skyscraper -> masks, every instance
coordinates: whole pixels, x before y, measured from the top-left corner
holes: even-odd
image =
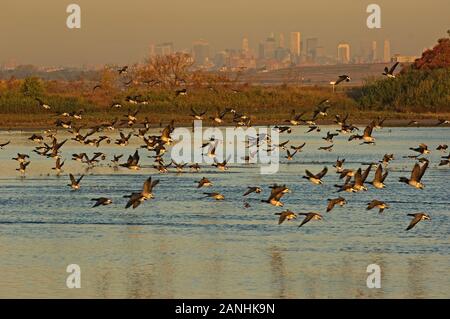
[[[378,42],[374,41],[373,40],[372,45],[370,60],[372,62],[376,62],[377,58],[378,58],[377,55],[377,43]]]
[[[384,43],[384,49],[383,62],[387,63],[391,61],[391,53],[390,42],[389,40],[385,40]]]
[[[278,47],[281,48],[285,48],[285,38],[283,33],[280,33],[279,36],[278,43]]]
[[[316,38],[308,38],[306,42],[306,52],[307,56],[311,61],[315,61],[317,53],[316,50],[318,46],[318,39]]]
[[[193,43],[193,55],[195,63],[195,64],[200,65],[205,65],[205,63],[209,60],[210,56],[210,47],[208,42],[204,40],[201,39]]]
[[[347,43],[340,43],[337,48],[337,59],[338,63],[347,64],[350,62],[350,45]]]
[[[301,52],[301,33],[299,32],[291,32],[290,41],[290,46],[291,54],[295,57],[296,57],[300,56]]]
[[[152,54],[154,54],[160,56],[169,55],[173,53],[174,53],[174,47],[172,42],[164,42],[166,43],[161,43],[156,45],[152,50],[151,48]]]
[[[247,37],[244,37],[242,40],[242,52],[243,54],[247,54],[249,51],[249,41]]]

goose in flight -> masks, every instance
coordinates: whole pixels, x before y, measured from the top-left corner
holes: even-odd
[[[209,187],[213,185],[211,181],[208,178],[204,177],[199,181],[196,183],[198,183],[197,188],[205,187]]]
[[[390,208],[389,205],[382,201],[376,200],[372,200],[369,204],[368,202],[367,210],[370,210],[374,208],[378,208],[380,214],[384,212],[385,209],[389,209]]]
[[[279,216],[278,225],[281,225],[285,220],[289,221],[293,220],[297,218],[297,215],[293,212],[289,210],[287,210],[280,213],[276,213],[274,214]]]
[[[129,198],[129,199],[125,207],[127,209],[130,207],[134,208],[133,209],[137,208],[140,204],[146,200],[154,198],[153,192],[153,188],[159,183],[159,180],[154,180],[153,182],[151,177],[149,177],[144,183],[142,191],[138,193],[134,192],[130,195],[125,195],[124,198]]]
[[[51,108],[51,106],[40,99],[39,98],[35,98],[35,99],[39,104],[40,107],[44,109],[48,109],[47,110]]]
[[[424,189],[424,185],[421,181],[422,178],[425,172],[428,167],[429,163],[427,160],[421,167],[418,163],[415,164],[411,174],[411,177],[409,179],[405,177],[400,177],[399,181],[407,184],[417,189]]]
[[[108,198],[103,197],[99,198],[94,198],[90,200],[95,201],[94,205],[91,207],[106,206],[112,204],[112,200]]]
[[[351,78],[347,75],[340,75],[336,81],[332,82],[330,82],[331,85],[336,86],[342,82],[344,81],[346,82],[350,82],[351,80]]]
[[[225,199],[224,195],[217,192],[211,192],[213,193],[206,192],[202,194],[206,195],[206,198],[212,198],[218,201],[220,200],[224,200]]]
[[[274,206],[279,207],[283,207],[284,204],[279,200],[287,193],[291,191],[284,185],[280,186],[275,184],[276,185],[271,186],[272,191],[268,199],[266,200],[261,200],[261,202],[268,203]]]
[[[427,220],[431,220],[431,218],[428,214],[424,213],[417,213],[413,214],[409,214],[407,215],[413,217],[413,218],[410,223],[406,229],[406,231],[407,231],[415,227],[420,221]]]
[[[347,204],[347,201],[342,197],[337,197],[339,198],[329,199],[328,198],[328,203],[327,207],[326,212],[330,212],[336,205],[338,205],[342,207],[346,204]]]
[[[84,175],[82,175],[76,180],[74,176],[71,174],[69,174],[70,179],[71,183],[67,185],[69,186],[74,190],[79,190],[81,186],[80,187],[80,183]]]
[[[322,178],[327,174],[328,170],[327,166],[326,168],[325,166],[322,171],[317,174],[312,174],[309,170],[305,170],[306,176],[303,176],[303,178],[308,180],[312,183],[316,185],[323,184]]]
[[[297,215],[301,215],[306,217],[304,219],[298,227],[300,228],[301,227],[305,224],[312,220],[323,220],[323,216],[321,214],[313,212],[309,212],[311,213],[300,213]]]
[[[386,171],[383,175],[383,168],[381,163],[376,169],[374,178],[372,182],[370,182],[374,187],[378,189],[382,189],[386,187],[385,186],[384,182],[388,174],[388,171]]]
[[[262,189],[259,187],[248,187],[247,191],[242,195],[245,196],[246,196],[252,193],[256,193],[258,194],[262,192]]]
[[[396,69],[399,64],[399,62],[396,62],[390,69],[387,67],[384,68],[384,72],[381,74],[389,78],[395,79],[397,77],[394,74],[395,69]]]

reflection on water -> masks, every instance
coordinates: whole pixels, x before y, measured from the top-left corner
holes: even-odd
[[[11,140],[11,145],[0,151],[0,297],[89,298],[288,298],[450,298],[449,273],[449,192],[450,168],[437,166],[441,154],[435,150],[430,156],[432,164],[424,176],[425,190],[417,191],[398,182],[399,176],[409,176],[414,161],[402,157],[411,154],[407,149],[423,142],[434,150],[437,145],[450,142],[450,130],[446,128],[395,128],[375,131],[378,143],[373,146],[349,144],[344,136],[336,139],[334,151],[330,153],[316,150],[325,144],[318,134],[306,135],[303,127],[281,138],[294,144],[307,143],[305,150],[288,163],[282,161],[279,174],[272,176],[260,175],[257,165],[232,165],[228,173],[221,173],[211,167],[203,167],[200,173],[167,174],[161,175],[149,168],[134,173],[124,169],[114,170],[106,165],[87,172],[79,192],[69,191],[67,174],[85,172],[81,164],[70,160],[72,153],[102,151],[109,155],[124,153],[126,158],[140,145],[137,137],[126,149],[111,145],[91,148],[68,142],[62,150],[66,162],[62,176],[57,178],[51,170],[54,161],[32,155],[27,177],[21,180],[15,170],[17,163],[11,160],[18,152],[30,154],[34,144],[26,139],[33,133],[0,132],[0,141]],[[286,222],[279,227],[275,213],[283,210],[259,202],[268,196],[268,186],[274,182],[287,184],[293,191],[284,197],[285,207],[297,212],[325,211],[327,198],[336,197],[334,184],[341,182],[330,168],[338,156],[346,157],[346,168],[358,168],[361,162],[379,161],[385,153],[395,153],[396,159],[390,165],[386,189],[343,195],[349,203],[345,208],[334,208],[333,213],[323,213],[325,221],[309,223],[300,229],[296,227],[300,221]],[[144,203],[138,209],[125,211],[123,195],[138,189],[149,174],[162,180],[155,190],[155,199]],[[204,175],[215,183],[211,191],[221,191],[227,199],[221,203],[202,199],[202,190],[195,189],[196,183]],[[382,268],[382,289],[366,288],[366,266],[374,262]],[[66,266],[73,263],[81,266],[81,289],[66,289]],[[313,186],[301,178],[305,169],[319,172],[326,164],[330,169],[323,186]],[[405,214],[424,210],[432,216],[432,222],[422,222],[410,232],[404,231],[410,219]],[[375,198],[391,203],[391,208],[383,214],[365,210],[366,204]],[[264,187],[263,195],[252,194],[246,199],[252,207],[243,209],[243,193],[247,186]],[[92,208],[91,197],[112,197],[114,204],[107,207]],[[152,163],[143,150],[140,157],[146,168]]]

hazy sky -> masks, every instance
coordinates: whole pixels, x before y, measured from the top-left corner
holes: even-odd
[[[177,49],[190,48],[193,41],[203,38],[209,41],[214,51],[230,48],[239,48],[242,36],[248,36],[252,49],[271,32],[278,34],[284,31],[287,44],[290,31],[301,31],[303,39],[316,36],[328,54],[334,54],[337,42],[346,41],[352,45],[352,50],[358,52],[362,43],[377,40],[391,39],[392,54],[419,55],[425,47],[431,46],[450,29],[450,0],[312,0],[126,0],[0,0],[0,63],[13,59],[20,63],[28,63],[44,65],[70,65],[116,63],[130,63],[142,60],[146,56],[150,43],[172,41]],[[371,30],[366,27],[366,7],[372,3],[380,4],[382,11],[382,29]],[[66,27],[66,7],[72,3],[80,4],[82,12],[82,27],[78,30],[71,30]]]

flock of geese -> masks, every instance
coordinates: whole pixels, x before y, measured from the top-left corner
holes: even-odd
[[[37,145],[31,152],[54,161],[53,169],[58,177],[63,171],[64,162],[60,152],[69,139],[59,140],[57,134],[59,129],[67,130],[73,136],[70,140],[88,147],[98,148],[105,143],[113,143],[119,148],[128,146],[131,138],[139,139],[142,143],[125,161],[121,162],[123,154],[113,155],[108,164],[115,169],[127,169],[136,171],[141,169],[139,150],[143,149],[155,154],[147,157],[154,159],[153,168],[160,173],[167,173],[172,166],[179,174],[185,169],[198,173],[201,169],[200,163],[177,163],[172,160],[166,164],[164,156],[175,142],[171,136],[175,128],[173,121],[162,129],[161,134],[149,135],[150,121],[146,117],[143,122],[138,122],[139,109],[134,110],[128,109],[122,120],[118,119],[92,127],[74,124],[74,121],[83,121],[82,111],[58,114],[62,117],[55,122],[56,128],[45,130],[43,135],[33,134],[28,139]],[[394,154],[385,154],[380,161],[368,164],[367,168],[350,169],[345,167],[345,158],[338,158],[333,167],[342,183],[335,185],[337,194],[366,192],[369,184],[375,189],[384,189],[389,172],[387,167],[394,158]],[[351,123],[350,124],[348,114],[344,116],[336,115],[334,121],[338,128],[335,132],[328,131],[322,139],[330,144],[318,149],[331,152],[334,145],[332,140],[338,135],[348,135],[348,141],[358,141],[362,144],[375,144],[376,140],[372,133],[381,128],[385,119],[379,118],[369,123],[360,135],[360,129]],[[290,117],[281,124],[276,125],[271,128],[281,134],[290,134],[293,127],[305,125],[308,133],[322,131],[316,120],[327,117],[332,103],[327,99],[318,104],[310,117],[306,117],[306,113],[297,114],[293,109]],[[400,178],[398,181],[420,191],[425,187],[421,180],[427,170],[430,160],[425,156],[432,152],[425,143],[409,149],[416,154],[408,156],[416,161],[409,176]],[[206,111],[191,110],[192,120],[209,120],[215,125],[223,124],[247,127],[251,126],[250,115],[238,113],[234,108],[227,108],[208,117]],[[285,160],[290,161],[298,154],[302,152],[306,144],[298,145],[289,145],[289,140],[274,146],[268,134],[259,134],[256,139],[247,141],[247,146],[256,144],[258,152],[263,145],[267,150],[278,148],[286,152]],[[146,201],[154,198],[154,190],[160,180],[149,177],[144,182],[141,189],[125,195],[125,209],[135,209]],[[324,216],[318,212],[296,213],[288,209],[277,214],[279,223],[295,220],[299,215],[304,217],[298,228],[311,221],[322,220]],[[283,207],[282,197],[292,191],[285,185],[269,185],[270,193],[267,199],[261,199],[262,203],[278,207]],[[90,156],[85,152],[72,155],[72,160],[84,164],[88,170],[107,160],[107,155],[102,152],[95,152]],[[228,160],[218,161],[215,151],[220,141],[212,138],[202,144],[202,148],[208,151],[203,155],[214,159],[213,166],[222,171],[228,171]],[[328,167],[324,167],[320,172],[305,171],[303,178],[315,185],[321,185],[329,171]],[[12,159],[17,161],[19,166],[17,170],[23,178],[31,162],[30,154],[19,154]],[[428,214],[421,212],[407,215],[413,218],[405,230],[410,230],[423,220],[432,220]],[[330,212],[337,206],[343,207],[348,203],[344,196],[328,199],[326,212]],[[373,199],[367,206],[367,210],[378,209],[379,213],[390,208],[389,204],[379,199]],[[74,191],[80,190],[84,175],[76,177],[69,173],[70,182],[68,186]],[[93,207],[110,205],[114,201],[105,197],[92,198]],[[244,199],[249,195],[263,193],[263,187],[250,185],[243,194]],[[197,183],[198,190],[213,187],[213,181],[203,176]],[[225,196],[218,192],[204,192],[205,198],[210,198],[218,201],[225,200]],[[442,156],[440,166],[450,165],[450,155]],[[44,110],[52,109],[43,100],[36,99]],[[445,153],[448,149],[448,145],[439,145],[436,150]],[[343,81],[351,81],[349,76],[340,76],[335,85]],[[187,94],[187,88],[175,91],[176,96]],[[107,133],[119,130],[119,136],[115,139]],[[393,77],[393,68],[385,70],[386,76]],[[440,119],[436,125],[450,124],[448,120]],[[375,173],[372,181],[366,181],[374,167]],[[126,102],[130,104],[137,104],[130,96]],[[1,150],[11,143],[7,142],[0,145]],[[115,103],[111,107],[120,108],[122,103]],[[120,74],[126,72],[127,67],[119,69]],[[246,160],[257,155],[255,153],[247,155]],[[248,202],[244,201],[244,208],[251,207]],[[418,124],[416,120],[409,125]],[[231,117],[229,123],[227,115]]]

